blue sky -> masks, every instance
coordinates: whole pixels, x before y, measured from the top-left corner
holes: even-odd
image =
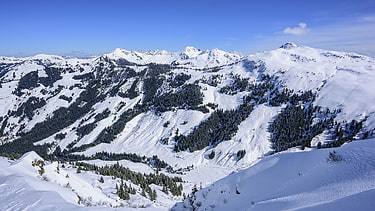
[[[7,56],[27,56],[41,53],[78,56],[95,55],[109,52],[117,48],[145,51],[159,49],[178,51],[187,46],[192,46],[202,49],[208,49],[217,48],[228,51],[236,51],[248,54],[259,51],[275,49],[284,43],[289,41],[301,45],[332,50],[355,52],[375,57],[375,0],[363,0],[285,1],[276,1],[264,0],[260,1],[240,0],[136,0],[73,0],[0,0],[0,55]]]

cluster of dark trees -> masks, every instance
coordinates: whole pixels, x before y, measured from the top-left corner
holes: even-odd
[[[327,159],[327,162],[333,162],[333,163],[342,161],[344,159],[335,151],[331,151],[333,152],[329,152]]]
[[[153,99],[156,94],[156,93],[159,88],[163,83],[164,79],[164,77],[157,77],[153,76],[155,77],[149,77],[144,79],[144,83],[143,87],[144,95],[143,104],[147,105],[151,105]]]
[[[223,87],[219,90],[219,92],[231,95],[238,94],[236,93],[246,91],[250,88],[249,85],[249,78],[241,78],[241,76],[237,74],[238,75],[234,75],[232,72],[230,75],[230,76],[232,79],[233,80],[231,84]]]
[[[119,83],[126,81],[126,77],[135,76],[138,74],[132,68],[124,68],[124,71],[111,71],[114,67],[106,67],[103,65],[96,67],[96,76],[92,73],[74,76],[73,79],[88,83],[83,88],[85,89],[75,101],[67,107],[62,107],[56,110],[49,118],[42,122],[36,124],[30,131],[17,133],[20,137],[11,143],[5,144],[0,147],[0,152],[4,153],[9,152],[16,154],[22,154],[31,150],[35,150],[42,155],[46,155],[46,151],[49,145],[39,146],[33,146],[33,143],[48,137],[70,125],[89,112],[94,104],[103,100],[110,93],[117,93],[116,87],[111,86],[115,83],[111,83],[115,81]],[[67,70],[50,67],[45,67],[45,71],[48,77],[39,77],[37,71],[30,72],[20,79],[17,89],[19,95],[22,95],[21,90],[26,89],[32,89],[42,84],[46,86],[52,86],[55,81],[61,79],[61,73]],[[139,106],[134,109],[125,111],[115,123],[104,130],[99,136],[94,144],[112,141],[117,134],[122,131],[127,121],[145,110]],[[27,117],[32,118],[35,109],[40,108],[46,101],[32,97],[14,113],[17,115],[25,112]],[[170,71],[171,66],[163,65],[150,64],[148,70],[140,74],[153,76]],[[82,137],[92,131],[96,125],[95,124],[87,124],[77,129],[77,133]],[[107,111],[97,117],[95,122],[99,121],[109,115],[109,111]],[[106,94],[102,92],[108,87],[112,87]],[[7,123],[7,118],[2,123],[5,129]],[[135,89],[134,85],[131,89]]]
[[[50,136],[73,123],[84,115],[89,112],[91,108],[95,103],[104,98],[105,97],[100,95],[97,89],[97,84],[93,82],[87,86],[86,90],[82,92],[76,101],[72,103],[69,107],[62,107],[54,111],[52,116],[44,121],[36,124],[30,131],[22,134],[19,140],[24,141],[28,141],[35,142],[41,140]],[[82,102],[85,104],[82,106]]]
[[[362,130],[363,123],[366,119],[359,121],[353,120],[348,123],[336,123],[335,118],[341,110],[339,109],[331,111],[329,109],[323,110],[318,106],[313,106],[312,102],[314,101],[315,97],[314,93],[311,91],[304,92],[299,95],[294,93],[291,90],[285,89],[279,93],[277,98],[273,98],[270,104],[273,105],[278,105],[282,103],[288,103],[287,107],[281,111],[270,125],[269,130],[271,134],[270,140],[272,143],[273,148],[276,152],[285,150],[291,147],[299,146],[303,149],[306,147],[311,147],[311,142],[313,138],[326,130],[330,131],[332,141],[324,144],[319,143],[318,148],[338,147],[346,142],[354,140],[355,138]],[[367,138],[370,133],[369,131],[364,131],[362,138]]]
[[[246,152],[246,150],[239,150],[236,155],[237,155],[237,159],[240,160],[245,156]]]
[[[3,136],[4,135],[4,131],[8,123],[9,116],[8,118],[8,116],[2,117],[1,115],[0,120],[0,122],[3,122],[1,123],[0,132],[0,136]]]
[[[304,110],[299,106],[287,106],[276,118],[269,127],[269,130],[271,134],[271,140],[273,149],[277,152],[285,150],[291,147],[296,146],[302,144],[301,138],[304,133],[307,122]]]
[[[209,159],[213,159],[215,156],[215,152],[213,149],[210,154],[208,156]]]
[[[148,158],[144,156],[140,156],[134,153],[110,153],[106,152],[102,151],[104,152],[98,152],[94,155],[88,158],[91,159],[112,160],[128,160],[137,163],[143,163],[151,165],[154,168],[160,169],[169,167],[169,163],[168,165],[165,161],[159,159],[156,155],[153,156]],[[83,159],[87,160],[87,157]]]
[[[39,77],[38,75],[38,71],[33,71],[28,73],[22,77],[19,81],[18,86],[15,93],[16,95],[20,96],[24,93],[20,92],[24,89],[29,89],[29,90],[39,86],[39,84],[43,84],[46,87],[52,87],[55,82],[61,79],[62,79],[61,73],[65,71],[67,71],[62,68],[58,68],[49,66],[45,66],[44,70],[47,75],[47,77]]]
[[[115,123],[103,129],[93,142],[89,144],[85,144],[71,150],[74,151],[82,151],[90,147],[92,147],[97,145],[101,143],[110,143],[116,138],[118,134],[122,132],[125,127],[126,123],[133,119],[136,116],[143,112],[142,107],[140,106],[135,106],[134,108],[126,110],[126,111],[122,113]]]
[[[89,123],[84,125],[83,125],[76,128],[76,134],[77,134],[79,138],[81,138],[93,131],[96,128],[97,124],[95,123]]]
[[[103,93],[104,88],[111,85],[104,77],[98,77],[98,79],[92,79],[93,75],[88,73],[87,75],[80,77],[76,77],[76,79],[87,79],[87,77],[91,79],[86,86],[84,91],[80,95],[69,107],[62,107],[53,112],[53,115],[44,121],[36,124],[30,131],[18,133],[21,137],[15,140],[16,141],[25,142],[33,143],[52,135],[62,129],[70,125],[87,113],[89,112],[94,104],[103,100],[108,93]],[[107,117],[110,113],[108,109],[101,114],[95,117],[95,123],[85,125],[77,129],[77,134],[81,137],[91,132],[96,126],[96,122]],[[31,72],[23,77],[19,85],[20,89],[36,87],[38,83],[38,77],[37,72]],[[122,125],[125,113],[115,124],[115,126]],[[33,108],[41,103],[25,104],[35,106],[27,106]],[[16,150],[21,153],[25,150]],[[116,127],[115,133],[120,129]],[[105,142],[107,136],[101,141]],[[33,98],[29,99],[33,101]],[[16,144],[18,146],[22,145]],[[109,93],[112,91],[112,88]]]
[[[137,89],[137,86],[139,82],[139,78],[136,78],[129,89],[125,92],[127,93],[119,92],[118,93],[118,94],[120,97],[133,99],[134,98],[138,96],[139,96],[139,94],[136,89]]]
[[[185,84],[185,82],[191,78],[191,75],[189,75],[182,73],[178,73],[180,74],[175,74],[172,80],[169,81],[169,85],[173,88],[177,88]]]
[[[141,156],[134,153],[113,153],[102,151],[104,152],[98,152],[90,156],[87,156],[69,153],[69,151],[61,151],[61,147],[57,147],[52,154],[47,155],[45,159],[61,161],[62,162],[67,162],[85,160],[93,160],[98,159],[102,160],[111,161],[128,160],[137,163],[143,163],[148,165],[155,169],[160,170],[164,168],[166,169],[170,169],[172,168],[169,164],[164,161],[159,159],[157,155],[153,155],[152,157]],[[66,134],[61,134],[64,135]]]
[[[26,89],[32,89],[38,86],[39,79],[38,75],[38,71],[32,71],[23,76],[19,81],[16,93],[19,97],[20,96],[24,93],[21,92],[21,90]]]
[[[152,107],[155,111],[160,112],[164,112],[172,109],[173,108],[178,108],[193,109],[198,107],[199,105],[203,103],[203,95],[200,90],[200,86],[195,84],[186,84],[188,85],[184,85],[176,92],[169,92],[153,98]]]
[[[167,73],[176,68],[172,66],[167,64],[159,64],[151,63],[147,65],[147,67],[145,75],[146,77],[150,77],[159,76],[163,74]]]
[[[70,103],[73,99],[74,98],[70,97],[64,95],[60,95],[59,98],[60,99],[64,100]]]
[[[144,96],[143,105],[150,109],[154,110],[157,112],[163,112],[171,110],[175,108],[192,109],[199,110],[207,112],[208,110],[203,106],[198,106],[203,103],[203,94],[201,93],[200,86],[196,84],[185,84],[185,82],[191,78],[191,76],[183,73],[172,75],[171,79],[167,79],[167,77],[163,74],[167,73],[171,71],[173,67],[169,65],[160,65],[150,64],[145,74],[144,79],[144,84],[143,88],[144,92]],[[171,91],[161,94],[158,93],[159,88],[164,84],[162,83],[166,83],[172,88],[176,88],[176,91]]]
[[[120,185],[116,184],[116,192],[120,198],[121,199],[125,200],[129,200],[130,199],[130,195],[129,194],[135,195],[136,193],[136,189],[130,186],[126,186],[128,185],[122,180],[121,179]]]
[[[311,142],[314,137],[322,133],[326,130],[330,132],[331,140],[327,143],[323,144],[319,143],[317,148],[323,148],[338,147],[349,141],[355,140],[355,137],[362,132],[363,133],[361,138],[368,138],[371,131],[363,131],[363,125],[366,118],[360,121],[353,120],[349,122],[339,123],[335,121],[335,118],[340,111],[339,109],[331,111],[329,109],[323,110],[318,106],[313,106],[312,103],[304,106],[298,105],[289,105],[278,114],[273,122],[269,125],[269,130],[271,134],[270,140],[273,148],[276,152],[282,151],[292,147],[299,146],[303,149],[306,147],[311,147]]]
[[[220,75],[216,74],[218,75],[212,75],[208,77],[209,78],[203,77],[200,81],[200,82],[206,84],[210,86],[217,87],[221,81],[221,79],[223,76],[224,75]]]
[[[287,88],[280,87],[277,77],[272,77],[268,75],[263,75],[258,83],[254,83],[250,84],[246,78],[242,78],[238,75],[231,74],[232,83],[222,88],[220,92],[227,94],[235,94],[242,91],[249,91],[248,95],[244,97],[244,103],[253,104],[253,105],[266,103],[271,106],[279,106],[283,104],[289,105],[274,119],[269,128],[271,135],[270,139],[276,152],[285,150],[291,147],[302,145],[301,148],[310,147],[312,138],[326,130],[331,129],[336,124],[334,119],[339,110],[332,111],[327,110],[322,112],[320,107],[311,105],[315,98],[315,94],[310,90],[298,94]],[[319,147],[326,147],[339,146],[349,140],[352,140],[355,135],[358,134],[362,127],[362,122],[357,122],[353,120],[350,125],[346,125],[340,128],[340,123],[332,136],[334,141],[326,145]],[[313,119],[319,117],[313,125]],[[369,132],[365,132],[363,136],[368,136]],[[178,142],[182,137],[177,137]],[[182,150],[187,147],[181,146]]]
[[[309,102],[313,102],[315,98],[315,95],[311,90],[303,92],[300,94],[295,93],[291,90],[287,88],[284,88],[280,89],[276,88],[274,89],[269,91],[269,96],[267,99],[269,105],[272,106],[279,106],[286,103],[294,105],[298,105],[303,104]]]
[[[261,79],[258,82],[248,83],[246,91],[250,91],[248,95],[244,97],[244,102],[256,104],[261,104],[269,102],[272,98],[276,97],[278,97],[271,94],[272,92],[276,92],[278,91],[278,87],[276,86],[277,82],[278,84],[277,77],[272,77],[268,75],[262,75]]]
[[[125,80],[119,82],[111,88],[110,93],[109,91],[109,96],[111,96],[112,97],[117,95],[115,94],[118,94],[121,87],[122,86],[127,82],[126,78]],[[109,83],[110,82],[109,80],[105,83]]]
[[[244,103],[238,109],[228,110],[224,111],[220,109],[213,112],[208,119],[202,122],[196,127],[193,130],[193,131],[186,136],[181,134],[177,134],[174,138],[175,142],[174,150],[177,152],[182,151],[189,149],[190,152],[202,149],[208,146],[212,145],[216,145],[221,142],[229,139],[234,136],[238,129],[238,125],[249,116],[253,109],[253,105]]]
[[[167,168],[171,166],[165,162],[166,161],[161,160],[155,155],[153,155],[153,157],[147,159],[147,161],[155,168],[159,168],[157,169],[163,168]]]
[[[79,138],[81,138],[88,134],[97,127],[97,122],[98,122],[108,117],[109,117],[110,113],[111,113],[109,109],[107,108],[102,112],[98,114],[94,117],[95,121],[94,122],[83,125],[79,125],[76,129],[76,134],[77,134]]]
[[[312,138],[321,133],[325,130],[332,128],[334,124],[334,119],[339,111],[340,110],[335,110],[331,112],[330,110],[321,110],[321,107],[311,105],[304,107],[301,105],[289,105],[279,113],[269,127],[269,131],[271,134],[270,140],[272,144],[273,149],[277,152],[285,150],[289,148],[301,145],[303,150],[306,147],[311,147]],[[312,121],[317,117],[319,117],[318,121]]]
[[[236,109],[224,111],[222,110],[215,110],[207,120],[202,122],[187,135],[178,134],[174,137],[175,143],[174,151],[183,151],[189,149],[189,151],[199,150],[211,145],[215,145],[223,141],[228,140],[237,132],[239,124],[249,116],[255,105],[269,102],[270,106],[277,106],[285,102],[296,104],[303,102],[311,101],[314,95],[311,91],[305,92],[299,95],[291,93],[293,92],[287,89],[279,90],[276,86],[277,78],[267,75],[263,75],[258,83],[249,84],[247,79],[243,79],[238,75],[233,75],[232,73],[233,82],[232,84],[221,89],[221,92],[228,94],[232,94],[239,91],[249,91],[250,93],[243,98],[243,104]]]
[[[55,135],[55,139],[58,140],[60,140],[65,139],[66,135],[66,133],[59,133]]]
[[[96,123],[97,122],[98,122],[108,117],[109,117],[109,116],[111,112],[107,107],[105,110],[104,110],[100,113],[98,113],[94,118]]]
[[[105,128],[92,143],[86,144],[76,148],[72,148],[71,152],[81,151],[101,143],[111,143],[125,127],[126,123],[141,113],[153,108],[156,112],[160,112],[170,110],[176,107],[185,108],[192,108],[203,109],[197,106],[203,102],[203,97],[199,86],[194,84],[182,85],[182,81],[188,80],[190,76],[183,74],[178,74],[171,83],[175,81],[176,84],[181,84],[181,86],[177,93],[168,93],[158,96],[157,91],[162,84],[166,77],[161,74],[170,72],[171,68],[169,65],[150,64],[146,70],[138,75],[144,75],[144,96],[143,104],[138,104],[133,108],[125,111],[120,116],[113,124]],[[125,80],[121,81],[109,91],[110,96],[115,96],[116,94],[123,95],[123,97],[136,97],[138,94],[135,89],[139,79],[137,78],[133,83],[129,90],[131,91],[125,94],[121,94],[118,89],[127,81]],[[77,128],[77,134],[81,137],[91,132],[96,126],[96,121]]]
[[[9,63],[0,63],[0,78],[1,78],[8,73],[11,69],[10,67],[11,67],[15,64]],[[2,83],[5,81],[1,80],[0,83],[0,88],[2,88]],[[16,76],[14,72],[13,73],[13,78],[17,77]]]
[[[361,131],[363,127],[363,123],[365,122],[367,118],[364,119],[360,121],[352,120],[352,121],[340,124],[341,123],[336,123],[336,126],[331,131],[331,137],[332,141],[326,144],[321,146],[323,148],[338,147],[342,145],[347,142],[349,142],[355,140],[355,138]],[[361,138],[365,139],[368,138],[368,133],[369,135],[370,131],[365,131],[362,136]]]
[[[47,75],[47,77],[39,77],[39,83],[43,84],[46,87],[52,87],[55,82],[61,79],[62,79],[61,73],[67,71],[66,69],[53,67],[49,66],[45,66],[44,70]]]
[[[266,74],[262,75],[258,82],[249,83],[249,78],[243,78],[239,75],[230,74],[230,76],[232,79],[232,83],[220,89],[221,94],[222,93],[233,95],[238,92],[247,91],[250,93],[245,97],[244,96],[244,101],[249,102],[256,104],[261,104],[266,103],[271,106],[279,106],[283,104],[288,103],[295,105],[299,104],[301,102],[311,102],[315,99],[315,94],[311,91],[306,91],[300,94],[295,93],[291,90],[282,86],[278,80],[278,78],[274,76],[270,76]]]
[[[77,99],[67,107],[62,107],[54,111],[51,116],[43,121],[36,124],[30,131],[17,133],[20,137],[11,143],[7,143],[0,146],[0,152],[5,152],[19,154],[23,154],[31,150],[37,151],[42,156],[47,154],[46,152],[49,145],[34,146],[33,143],[46,138],[66,127],[70,125],[89,112],[94,104],[104,99],[105,95],[100,92],[102,86],[101,81],[93,80],[87,84],[84,91],[82,91]],[[31,96],[31,103],[27,107],[35,108],[35,106],[39,107],[43,102],[42,100],[36,102]],[[23,81],[34,81],[33,77],[37,78],[37,72],[32,72],[27,76],[23,76],[27,78]],[[25,88],[26,84],[21,83],[21,87]],[[30,88],[33,86],[26,86]]]
[[[170,72],[173,68],[169,65],[149,64],[147,69],[144,72],[144,86],[143,84],[144,97],[143,104],[148,105],[148,106],[152,105],[154,97],[155,97],[159,88],[164,82],[166,78],[163,74]]]
[[[27,140],[21,141],[20,139],[16,139],[16,140],[7,143],[0,146],[0,156],[8,157],[12,159],[17,159],[27,152],[31,151],[35,151],[39,155],[44,158],[48,157],[49,156],[47,152],[48,150],[51,146],[51,144],[38,145],[34,145],[33,142]]]
[[[33,97],[29,97],[27,101],[25,102],[20,106],[19,106],[17,110],[10,113],[10,116],[14,116],[16,117],[21,116],[21,120],[25,117],[26,117],[30,120],[32,119],[35,113],[35,110],[44,106],[45,104],[46,106],[46,102],[43,98],[39,98],[32,96]]]
[[[164,174],[160,173],[156,173],[144,174],[132,171],[130,169],[123,166],[118,163],[114,164],[115,165],[99,167],[95,165],[80,162],[76,162],[76,165],[82,170],[90,171],[94,171],[102,175],[107,176],[111,176],[125,180],[130,181],[135,184],[141,187],[142,191],[142,195],[146,196],[145,192],[149,194],[152,190],[149,185],[153,184],[158,185],[163,187],[163,189],[167,189],[171,193],[176,196],[182,195],[182,191],[183,189],[182,184],[183,180],[179,177],[169,177]],[[155,200],[153,199],[150,197],[151,200]]]
[[[75,80],[88,81],[93,80],[95,79],[95,75],[91,72],[90,73],[86,73],[81,75],[74,75],[73,78]]]

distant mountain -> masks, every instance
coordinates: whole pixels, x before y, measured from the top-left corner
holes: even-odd
[[[35,151],[46,160],[75,161],[100,159],[106,161],[125,160],[133,165],[149,165],[153,172],[160,171],[171,176],[179,175],[185,181],[183,191],[177,191],[173,199],[168,188],[169,205],[182,199],[181,192],[188,194],[193,186],[207,186],[237,170],[252,166],[263,157],[285,151],[289,152],[337,147],[355,140],[374,138],[375,124],[375,84],[375,59],[357,54],[316,49],[287,42],[278,49],[246,56],[230,53],[216,49],[202,51],[190,46],[179,52],[156,51],[142,52],[117,49],[110,53],[87,59],[67,58],[51,55],[39,55],[23,58],[0,57],[0,154],[10,157],[19,157],[28,151]],[[160,184],[150,183],[161,189]]]

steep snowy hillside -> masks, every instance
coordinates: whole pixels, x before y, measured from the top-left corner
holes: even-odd
[[[145,177],[147,185],[127,177],[128,184],[139,185],[139,192],[130,195],[131,203],[123,206],[139,206],[135,201],[141,198],[144,202],[157,204],[157,207],[169,208],[173,203],[182,199],[184,194],[189,194],[194,185],[205,187],[235,171],[246,168],[271,154],[283,151],[307,151],[323,148],[338,147],[353,140],[373,138],[375,126],[375,59],[351,53],[329,51],[286,43],[278,49],[247,56],[242,56],[215,49],[203,51],[190,46],[179,52],[155,51],[142,52],[117,49],[110,53],[87,59],[66,58],[52,55],[40,55],[24,58],[14,58],[0,57],[0,155],[17,158],[30,151],[34,151],[46,160],[65,162],[69,161],[91,163],[81,170],[98,171],[96,164],[116,166],[117,161],[132,171],[155,175],[161,173],[169,178],[179,177],[179,179],[152,180]],[[117,173],[103,170],[106,176],[118,177]],[[98,201],[91,196],[94,205]],[[126,198],[121,191],[116,193]],[[154,192],[159,196],[155,199]]]
[[[209,186],[198,191],[191,197],[176,205],[172,210],[369,210],[373,210],[375,206],[374,198],[375,194],[375,139],[363,140],[350,143],[340,148],[319,150],[309,152],[289,153],[282,153],[265,158],[250,168],[237,172]]]

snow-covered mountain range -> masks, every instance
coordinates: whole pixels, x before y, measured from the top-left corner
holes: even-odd
[[[69,167],[78,169],[80,165],[72,164],[65,168],[55,162],[80,161],[101,166],[115,164],[117,160],[134,172],[149,174],[161,172],[171,178],[177,176],[186,182],[175,180],[173,184],[149,182],[147,186],[129,178],[123,178],[126,184],[136,187],[129,199],[121,197],[117,187],[121,182],[115,175],[107,173],[104,181],[109,181],[111,176],[118,179],[102,184],[92,182],[98,180],[94,173],[77,174],[77,180],[86,180],[89,188],[103,190],[93,195],[83,193],[85,188],[66,187],[66,179],[49,173],[30,175],[34,178],[43,178],[64,189],[55,191],[63,200],[70,204],[80,200],[87,205],[122,207],[144,207],[167,209],[190,194],[193,187],[206,187],[173,208],[225,209],[236,203],[236,195],[227,195],[228,203],[211,207],[212,201],[218,199],[216,191],[223,191],[210,185],[219,180],[221,187],[225,183],[254,188],[251,183],[240,180],[248,173],[253,180],[265,176],[254,169],[261,168],[270,169],[271,174],[288,167],[285,163],[296,158],[307,162],[326,159],[326,155],[331,149],[316,149],[336,147],[349,143],[343,152],[350,152],[352,141],[372,138],[375,127],[375,59],[357,54],[316,49],[287,43],[275,50],[244,56],[215,49],[203,51],[190,46],[179,52],[156,51],[142,52],[117,49],[110,53],[87,59],[67,58],[51,55],[40,55],[24,58],[0,57],[0,151],[4,156],[18,157],[33,150],[46,159],[47,166],[73,172]],[[252,208],[271,209],[290,195],[275,195],[273,199],[268,196],[274,193],[269,192],[251,200],[267,204],[263,206],[245,204],[237,209]],[[296,206],[308,195],[299,195],[291,205],[286,205],[282,209],[301,208],[318,204],[312,202]],[[372,144],[367,140],[363,146],[358,142],[353,148],[363,147],[371,154]],[[307,188],[294,191],[315,194],[320,192]],[[299,177],[280,178],[288,189],[287,181],[294,179],[299,182]],[[373,186],[366,189],[365,197],[373,194]],[[92,170],[93,166],[85,166],[79,171]],[[275,205],[269,205],[265,200],[275,201]],[[344,195],[333,199],[339,200],[350,195]],[[290,171],[302,171],[298,166]],[[240,198],[253,195],[242,193]],[[286,159],[279,164],[273,160]],[[289,153],[285,155],[271,155],[275,153]],[[272,167],[263,167],[272,161]],[[152,195],[153,191],[159,196],[155,199]],[[295,152],[312,150],[316,152]],[[202,199],[200,193],[208,196]],[[241,171],[231,175],[232,171]]]

